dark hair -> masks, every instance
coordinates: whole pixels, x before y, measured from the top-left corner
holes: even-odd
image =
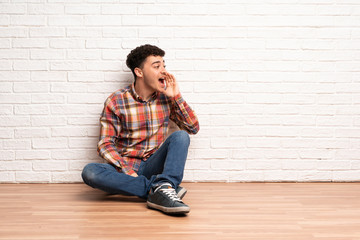
[[[148,56],[159,56],[163,57],[165,55],[165,51],[157,47],[152,45],[147,44],[138,47],[132,50],[127,56],[126,64],[131,70],[134,76],[135,81],[136,79],[136,75],[134,71],[135,68],[142,68],[145,60]]]

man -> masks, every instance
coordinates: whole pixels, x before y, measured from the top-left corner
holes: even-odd
[[[137,196],[146,199],[149,208],[156,209],[169,214],[184,214],[190,212],[190,207],[181,200],[187,191],[179,186],[182,180],[190,139],[188,133],[195,134],[199,131],[199,124],[196,115],[182,97],[175,77],[166,71],[164,57],[165,53],[162,49],[151,45],[143,45],[132,50],[127,57],[126,63],[133,73],[135,80],[133,84],[115,92],[107,98],[100,120],[101,126],[100,140],[98,144],[98,152],[108,163],[91,163],[85,166],[82,175],[84,182],[90,186],[112,194],[121,194]],[[182,130],[173,133],[167,138],[170,120],[174,121]]]

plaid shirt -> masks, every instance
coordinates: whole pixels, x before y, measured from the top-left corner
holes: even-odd
[[[169,128],[169,121],[172,120],[182,129],[191,134],[196,134],[199,130],[199,125],[198,120],[194,112],[184,100],[180,93],[172,99],[163,94],[155,92],[149,101],[143,101],[136,93],[133,84],[125,88],[115,92],[107,98],[100,120],[101,126],[100,140],[98,144],[98,149],[99,155],[109,162],[116,166],[118,170],[130,175],[137,171],[142,160],[145,161],[155,152],[164,141],[167,135]]]

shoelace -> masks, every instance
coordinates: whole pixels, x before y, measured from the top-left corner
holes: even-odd
[[[176,192],[173,188],[163,189],[165,188],[159,190],[163,192],[173,201],[183,202],[182,201],[177,195]]]

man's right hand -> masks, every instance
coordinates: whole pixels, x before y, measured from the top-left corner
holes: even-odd
[[[134,172],[134,173],[129,176],[138,177],[138,174]]]

